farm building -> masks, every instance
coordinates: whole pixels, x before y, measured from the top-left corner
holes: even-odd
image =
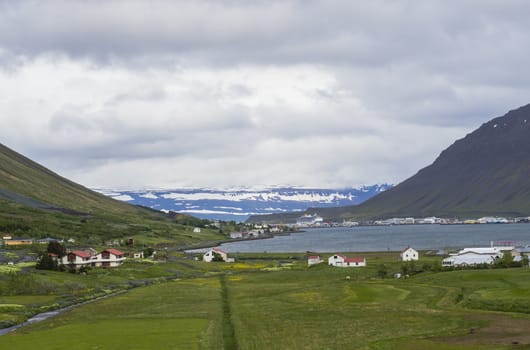
[[[30,245],[34,243],[34,241],[32,238],[28,238],[16,237],[4,236],[3,239],[4,246],[15,246]]]
[[[485,248],[466,248],[442,260],[442,266],[463,266],[485,264],[492,264],[498,259],[503,257],[503,251],[509,251],[513,250],[513,247],[501,247],[503,248],[495,247],[489,247]]]
[[[72,265],[76,267],[77,268],[79,268],[83,266],[90,266],[92,258],[92,255],[83,251],[77,250],[68,253],[62,258],[61,263],[64,265]]]
[[[115,267],[119,266],[123,263],[126,258],[124,253],[118,250],[114,249],[106,249],[98,254],[94,254],[87,252],[79,250],[72,251],[68,253],[61,259],[60,263],[67,266],[72,266],[78,269],[82,267]]]
[[[218,248],[213,248],[209,250],[203,255],[203,261],[210,262],[214,261],[214,257],[217,255],[221,257],[222,261],[227,262],[233,262],[234,260],[233,258],[229,258],[227,253],[222,250]]]
[[[365,267],[366,265],[366,259],[364,258],[350,258],[342,255],[336,254],[328,258],[328,265],[340,267]]]
[[[323,261],[320,258],[320,256],[308,256],[308,266],[317,265],[315,264],[319,264]]]
[[[126,258],[124,253],[120,251],[115,249],[110,248],[103,251],[96,255],[96,262],[95,266],[100,267],[98,266],[105,267],[114,267],[119,266],[123,263]]]
[[[403,261],[415,261],[419,260],[419,252],[409,246],[400,253],[400,260]]]

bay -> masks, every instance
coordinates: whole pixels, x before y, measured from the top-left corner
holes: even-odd
[[[287,236],[277,236],[269,239],[233,242],[221,244],[221,249],[229,253],[246,252],[313,252],[358,252],[381,251],[400,251],[408,246],[422,250],[443,250],[467,247],[487,247],[493,242],[498,245],[523,245],[530,244],[530,224],[483,224],[481,225],[410,225],[388,226],[364,226],[348,228],[341,227],[333,228],[320,228],[308,229],[304,232],[293,233]]]

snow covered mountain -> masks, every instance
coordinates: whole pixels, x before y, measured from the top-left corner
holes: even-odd
[[[189,214],[200,218],[224,220],[228,221],[233,220],[239,222],[245,221],[250,215],[254,215],[303,211],[309,207],[327,207],[344,206],[358,204],[393,186],[386,184],[361,187],[357,189],[353,188],[345,189],[311,189],[289,188],[273,188],[254,190],[249,189],[227,190],[203,189],[151,190],[124,191],[97,189],[95,190],[113,198],[133,204],[140,205],[163,211],[172,211]]]

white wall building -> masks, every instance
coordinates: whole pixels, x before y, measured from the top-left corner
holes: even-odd
[[[60,263],[66,266],[72,266],[77,269],[84,266],[89,267],[116,267],[122,265],[126,258],[124,253],[118,250],[114,249],[107,249],[97,254],[93,254],[83,251],[78,250],[72,251],[68,253],[61,259]]]
[[[229,258],[227,253],[222,250],[218,248],[213,248],[209,250],[203,255],[203,261],[208,262],[212,262],[216,254],[220,255],[224,262],[234,262],[234,258]]]
[[[486,248],[466,248],[442,260],[442,266],[466,266],[482,264],[493,264],[498,259],[502,258],[503,254],[503,251],[509,251],[513,250],[513,247],[490,247]]]
[[[415,261],[419,260],[419,252],[414,249],[410,247],[408,247],[400,253],[400,260],[403,261]]]
[[[349,258],[345,256],[337,254],[334,255],[328,258],[328,265],[339,267],[365,267],[366,265],[366,259],[364,258]]]
[[[319,264],[323,261],[320,258],[320,256],[308,256],[308,266],[317,265],[315,264]]]
[[[126,258],[124,253],[118,250],[110,248],[103,251],[96,255],[96,261],[95,266],[97,267],[101,266],[102,267],[115,267],[120,266],[124,262]]]
[[[323,222],[323,218],[319,216],[316,214],[313,215],[309,214],[305,214],[297,219],[296,225],[299,226],[303,227],[312,226],[320,226]]]

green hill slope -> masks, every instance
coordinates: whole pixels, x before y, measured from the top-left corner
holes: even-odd
[[[62,177],[37,163],[0,144],[0,233],[17,235],[67,237],[75,237],[82,240],[102,241],[106,239],[130,236],[137,236],[147,240],[166,240],[184,244],[209,239],[219,239],[218,235],[207,231],[201,234],[190,235],[188,227],[178,225],[164,214],[145,208],[130,205],[104,196]]]

